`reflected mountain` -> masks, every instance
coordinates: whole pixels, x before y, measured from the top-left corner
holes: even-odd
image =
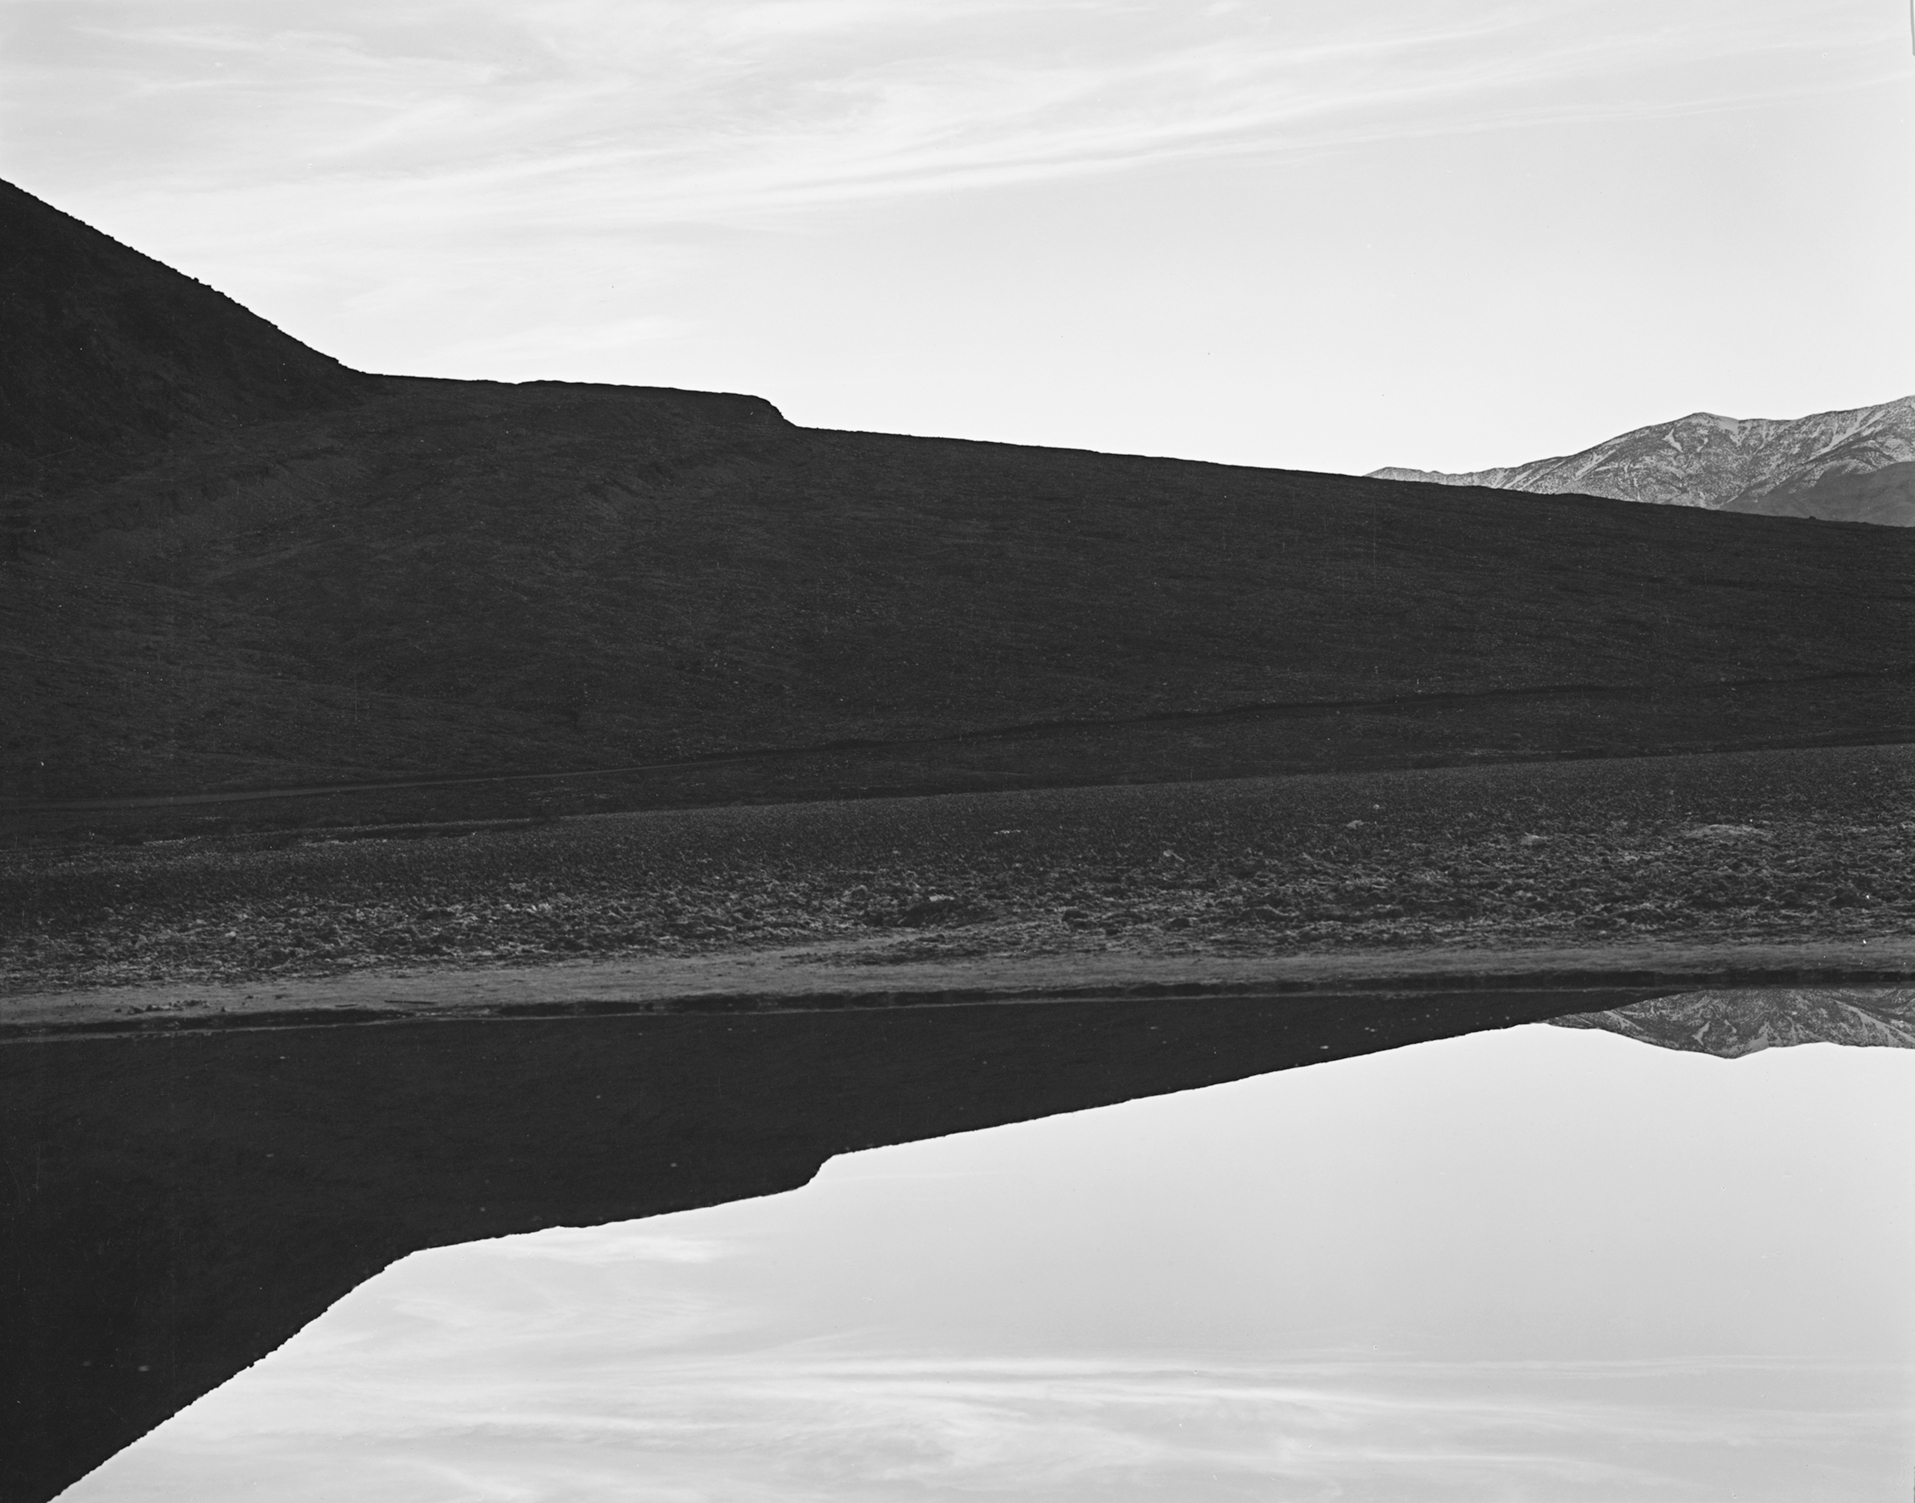
[[[1739,1057],[1766,1049],[1822,1042],[1859,1047],[1915,1048],[1915,988],[1812,989],[1748,988],[1696,991],[1636,1003],[1625,1007],[1550,1019],[1557,1026],[1602,1029],[1664,1048]]]
[[[798,1188],[835,1154],[1101,1106],[1601,1006],[1624,1007],[1649,993],[1640,988],[1002,1003],[833,1011],[416,1022],[20,1038],[0,1045],[0,1138],[6,1145],[0,1317],[0,1501],[41,1503],[185,1405],[265,1355],[357,1285],[411,1251],[550,1227],[626,1220]]]

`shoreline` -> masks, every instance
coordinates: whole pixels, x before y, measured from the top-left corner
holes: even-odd
[[[872,961],[868,941],[740,955],[683,957],[649,963],[629,957],[514,967],[418,968],[260,981],[154,983],[0,996],[0,1044],[40,1039],[195,1033],[242,1029],[632,1015],[807,1013],[1098,1002],[1290,1001],[1586,993],[1592,1010],[1613,1006],[1618,993],[1665,995],[1700,989],[1887,987],[1915,983],[1915,935],[1852,944],[1672,943],[1312,954],[1278,958],[1207,955],[1003,955],[923,961]]]

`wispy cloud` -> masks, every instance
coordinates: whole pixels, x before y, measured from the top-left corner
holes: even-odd
[[[462,1499],[949,1503],[955,1498],[1290,1503],[1653,1503],[1733,1497],[1744,1503],[1873,1497],[1905,1482],[1910,1365],[1904,1167],[1911,1060],[1895,1051],[1778,1051],[1734,1064],[1538,1025],[850,1156],[800,1190],[635,1222],[541,1233],[414,1254],[367,1283],[250,1371],[169,1421],[72,1492],[73,1503],[375,1503]]]
[[[1306,0],[1281,6],[1102,0],[649,0],[341,0],[318,15],[284,0],[180,0],[157,7],[118,0],[38,0],[16,8],[7,93],[78,167],[100,174],[143,173],[158,191],[192,191],[211,182],[291,186],[305,199],[337,180],[362,197],[388,191],[387,214],[555,212],[605,225],[732,216],[868,197],[987,184],[1186,157],[1587,116],[1706,107],[1750,93],[1831,80],[1799,66],[1803,42],[1794,8],[1696,0],[1682,7],[1583,0],[1438,0],[1359,7]],[[1745,67],[1718,88],[1693,76],[1712,61],[1768,53],[1799,65],[1753,83]],[[1645,64],[1686,76],[1666,97],[1641,85]]]
[[[594,367],[599,354],[686,339],[689,315],[666,292],[742,237],[834,232],[834,215],[937,193],[1059,181],[1206,158],[1319,153],[1355,145],[1562,121],[1706,111],[1783,93],[1854,86],[1867,51],[1839,50],[1883,22],[1859,3],[1832,12],[1800,0],[1390,0],[1359,6],[1331,0],[555,0],[335,0],[319,10],[290,0],[16,0],[0,10],[0,127],[15,144],[0,171],[329,344],[329,329],[351,329],[347,358],[455,373],[553,373],[546,351]],[[1804,61],[1808,17],[1830,61]]]
[[[422,1475],[462,1476],[473,1497],[629,1497],[702,1499],[1107,1498],[1304,1499],[1359,1497],[1381,1503],[1499,1498],[1616,1500],[1721,1495],[1753,1457],[1779,1478],[1797,1451],[1819,1464],[1891,1445],[1900,1417],[1893,1405],[1844,1409],[1724,1408],[1699,1397],[1747,1365],[1554,1365],[1331,1363],[1276,1365],[1119,1361],[940,1361],[818,1351],[650,1362],[642,1371],[590,1363],[504,1391],[443,1364],[429,1374],[398,1365],[354,1386],[352,1403],[310,1362],[297,1382],[284,1376],[240,1417],[206,1403],[72,1494],[77,1503],[114,1499],[113,1473],[160,1488],[171,1475],[195,1475],[201,1500],[239,1497],[269,1474],[278,1499],[404,1497]]]

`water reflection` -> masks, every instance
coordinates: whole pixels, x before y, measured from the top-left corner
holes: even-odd
[[[1815,1045],[1727,1060],[1655,1049],[1609,1034],[1536,1026],[1427,1044],[1150,1100],[839,1157],[802,1191],[603,1228],[551,1231],[414,1255],[358,1290],[272,1357],[184,1412],[68,1492],[72,1500],[833,1499],[1063,1499],[1664,1500],[1677,1495],[1771,1503],[1905,1496],[1912,1462],[1907,1420],[1915,1387],[1915,1053]]]
[[[1737,1057],[1771,1048],[1823,1042],[1862,1047],[1915,1048],[1915,988],[1871,986],[1844,988],[1734,988],[1697,991],[1551,1020],[1561,1026],[1598,1028],[1662,1047]]]

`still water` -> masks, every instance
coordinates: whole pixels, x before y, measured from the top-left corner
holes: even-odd
[[[1670,1052],[1609,1034],[1537,1026],[1454,1039],[1108,1108],[841,1157],[793,1193],[608,1227],[551,1231],[417,1254],[362,1287],[273,1355],[177,1416],[63,1495],[76,1503],[528,1500],[753,1503],[757,1500],[1352,1500],[1356,1503],[1672,1503],[1902,1503],[1915,1480],[1915,1051],[1811,1045],[1731,1060]]]

